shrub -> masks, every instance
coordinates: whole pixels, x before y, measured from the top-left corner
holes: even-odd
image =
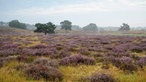
[[[111,75],[102,73],[100,74],[101,73],[97,73],[93,74],[90,76],[86,78],[87,82],[117,82]]]
[[[49,60],[46,58],[36,58],[38,59],[34,60],[33,64],[39,64],[49,66],[56,68],[58,68],[58,62],[54,60],[53,62],[53,60]]]
[[[130,71],[128,72],[136,71],[137,70],[137,66],[133,63],[131,58],[127,57],[122,57],[120,58],[112,58],[112,61],[113,65],[114,65],[118,68],[124,71]]]
[[[10,48],[12,49],[8,49],[0,50],[0,57],[5,57],[9,56],[16,55],[19,53],[19,49],[15,48]]]
[[[16,57],[16,60],[20,62],[24,62],[29,63],[33,61],[34,59],[35,58],[30,56],[24,55],[20,55]]]
[[[80,49],[80,53],[84,55],[90,55],[90,50],[89,52],[88,48],[84,47]]]
[[[110,56],[119,57],[123,57],[123,56],[127,57],[131,57],[133,54],[128,53],[130,52],[109,52],[105,55],[108,57]]]
[[[26,73],[27,77],[30,77],[37,80],[42,79],[42,78],[46,80],[46,81],[50,80],[48,81],[57,81],[55,80],[60,81],[63,79],[63,75],[58,69],[48,66],[39,64],[33,65],[35,64],[31,65],[30,65],[25,68],[25,75]]]
[[[52,58],[63,58],[69,56],[70,56],[71,53],[65,50],[62,50],[56,54],[49,56]]]
[[[72,55],[68,57],[66,57],[60,60],[60,64],[63,65],[73,65],[82,64],[91,65],[95,64],[95,59],[85,56],[81,55]]]
[[[141,67],[142,68],[144,68],[142,67],[146,65],[146,55],[145,57],[141,57],[137,62],[137,65]]]
[[[3,49],[7,49],[14,48],[18,48],[18,45],[12,44],[6,44],[0,48]]]
[[[20,53],[23,54],[33,56],[52,56],[57,53],[56,50],[52,49],[53,50],[45,48],[41,48],[39,49],[22,49],[24,50]]]
[[[39,45],[32,46],[29,48],[35,49],[46,48],[48,47],[46,46],[41,44],[37,44]]]
[[[129,49],[134,52],[139,53],[143,51],[143,48],[138,46],[133,46]]]

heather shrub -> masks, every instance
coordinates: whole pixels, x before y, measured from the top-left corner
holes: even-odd
[[[63,58],[71,55],[71,53],[70,52],[65,50],[61,50],[61,51],[54,54],[49,57],[57,59],[60,58],[58,59]]]
[[[57,69],[50,66],[48,66],[40,64],[33,65],[35,64],[31,65],[30,65],[26,67],[24,71],[26,72],[24,73],[28,76],[26,77],[32,78],[38,80],[43,78],[44,79],[47,81],[61,81],[63,78],[63,74]]]
[[[84,55],[90,55],[90,51],[88,50],[89,49],[84,47],[80,49],[80,53]]]
[[[142,57],[136,62],[138,66],[140,66],[142,69],[144,65],[145,67],[146,65],[146,56],[144,57]]]
[[[18,48],[18,45],[12,44],[6,44],[0,48],[3,49],[7,49],[14,48]]]
[[[133,63],[133,60],[129,57],[123,57],[119,58],[110,58],[113,60],[111,60],[113,64],[114,65],[118,68],[124,71],[133,72],[131,71],[136,71],[137,70],[137,66]]]
[[[29,48],[35,49],[46,48],[48,47],[46,46],[41,44],[37,44],[39,45],[32,46]]]
[[[133,54],[128,53],[130,52],[116,52],[112,51],[114,52],[109,52],[105,55],[108,57],[110,56],[119,57],[123,57],[123,56],[127,57],[131,57]]]
[[[63,58],[60,60],[60,64],[63,65],[73,65],[82,64],[91,65],[95,64],[95,59],[85,56],[81,55],[71,55],[71,56]]]
[[[23,49],[21,53],[22,54],[32,56],[52,56],[58,52],[54,49],[41,48],[39,49]]]
[[[20,55],[16,57],[16,60],[20,62],[24,62],[29,63],[33,61],[34,59],[35,58],[30,56],[24,55]]]
[[[46,58],[45,58],[41,57],[43,58],[38,58],[35,60],[34,60],[33,64],[37,64],[49,66],[56,68],[58,68],[58,62],[54,60],[49,60]]]
[[[116,82],[118,81],[111,76],[111,75],[103,73],[94,73],[96,74],[92,74],[91,76],[85,78],[85,82]]]
[[[14,55],[18,55],[19,51],[19,49],[15,48],[9,48],[11,49],[6,49],[0,50],[0,57],[6,57]]]
[[[131,46],[130,50],[134,52],[139,53],[143,51],[142,47],[138,46]]]

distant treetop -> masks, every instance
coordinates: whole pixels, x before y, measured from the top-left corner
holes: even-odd
[[[23,29],[26,29],[26,25],[23,23],[21,23],[17,20],[13,20],[9,22],[9,26],[12,27]]]
[[[90,23],[90,24],[84,27],[83,28],[84,31],[88,31],[97,32],[98,30],[98,28],[96,24],[92,23]]]
[[[123,23],[119,30],[120,31],[129,31],[130,30],[130,26],[128,24],[124,23]]]
[[[35,27],[37,27],[37,29],[33,31],[35,32],[39,32],[42,33],[40,32],[47,34],[47,33],[52,34],[50,33],[55,33],[55,31],[54,31],[56,28],[55,24],[54,24],[50,22],[49,22],[45,24],[37,23],[36,22]]]
[[[65,20],[61,22],[60,21],[61,27],[61,29],[69,30],[73,30],[71,29],[72,25],[72,22],[68,21],[69,20]]]

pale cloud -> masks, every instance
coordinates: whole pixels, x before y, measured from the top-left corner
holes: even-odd
[[[100,25],[115,25],[119,26],[122,22],[126,22],[134,26],[139,25],[146,25],[145,23],[146,19],[145,12],[146,14],[146,0],[79,0],[75,0],[75,2],[72,0],[67,2],[67,4],[65,1],[67,0],[55,0],[50,2],[52,3],[47,4],[48,0],[43,0],[41,1],[45,1],[38,5],[38,2],[34,3],[36,0],[22,0],[29,3],[33,6],[27,7],[25,7],[16,9],[12,9],[5,12],[1,12],[0,15],[1,16],[0,19],[6,20],[17,19],[18,19],[25,22],[25,21],[33,23],[40,22],[44,22],[51,21],[59,24],[59,22],[65,19],[66,19],[70,20],[76,24],[83,25],[88,24],[86,23],[92,22],[96,23]],[[61,3],[59,2],[64,1],[66,3]],[[43,5],[44,3],[45,5],[45,6]]]
[[[128,10],[135,10],[137,8],[138,10],[138,8],[146,5],[146,1],[142,0],[105,0],[103,1],[99,0],[101,1],[97,0],[86,0],[86,2],[85,3],[75,4],[64,5],[54,6],[46,8],[42,7],[33,7],[31,8],[18,10],[14,12],[17,15],[35,15],[33,14],[38,15],[46,15],[61,14],[76,13],[84,13],[99,12],[111,12],[115,11]]]
[[[131,6],[139,7],[146,6],[146,1],[144,0],[119,0],[120,2],[126,5]]]
[[[35,15],[33,14],[40,15],[46,15],[55,14],[59,14],[74,13],[86,13],[94,11],[97,11],[102,12],[100,11],[104,12],[102,11],[107,11],[104,7],[104,6],[99,4],[93,3],[86,3],[84,4],[74,4],[66,5],[51,7],[47,8],[43,8],[37,7],[39,8],[34,7],[27,9],[18,10],[15,12],[17,16],[18,15]]]

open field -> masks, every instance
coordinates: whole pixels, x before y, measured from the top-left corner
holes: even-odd
[[[117,37],[117,33],[102,34],[92,34],[88,35],[80,34],[54,34],[48,35],[40,34],[36,34],[30,31],[20,30],[5,29],[1,29],[0,32],[0,82],[42,82],[46,81],[51,82],[146,82],[146,38],[145,33],[134,32],[130,33],[124,33],[124,37],[120,32]]]

